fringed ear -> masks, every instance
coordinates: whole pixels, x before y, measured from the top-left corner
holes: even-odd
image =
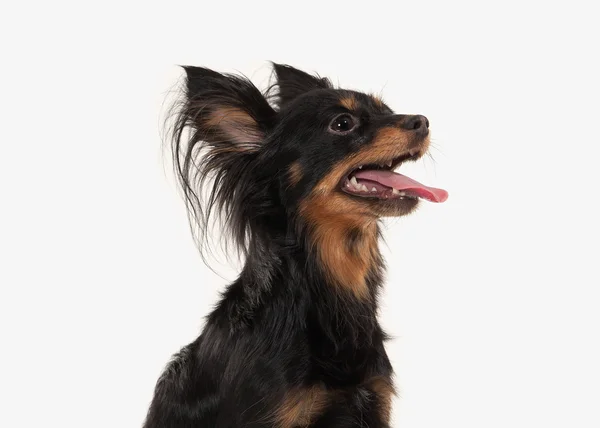
[[[251,152],[259,149],[266,133],[270,126],[275,113],[259,90],[248,80],[238,76],[221,74],[205,68],[186,66],[185,70],[187,75],[186,86],[185,115],[187,119],[187,125],[194,129],[196,140],[206,141],[215,150],[226,152]]]
[[[261,213],[260,209],[264,206],[264,186],[257,183],[254,175],[255,155],[261,148],[266,135],[273,126],[276,114],[263,95],[249,80],[239,76],[221,74],[205,68],[185,66],[186,77],[183,100],[177,105],[171,142],[175,170],[184,194],[192,228],[197,234],[197,243],[202,251],[208,245],[207,232],[213,213],[222,220],[240,250],[246,251],[248,242],[248,236],[252,219]],[[204,184],[212,183],[207,197],[202,190]]]
[[[272,63],[273,65],[277,79],[277,85],[278,105],[281,107],[292,101],[298,96],[315,89],[328,89],[333,87],[329,79],[311,75],[305,72],[288,65]]]

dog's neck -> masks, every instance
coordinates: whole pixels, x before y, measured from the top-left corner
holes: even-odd
[[[298,280],[307,285],[318,284],[325,287],[348,300],[366,301],[374,299],[381,285],[384,266],[379,249],[380,230],[377,221],[349,227],[343,223],[333,221],[325,231],[305,228],[296,233],[288,231],[285,236],[257,235],[251,240],[244,269],[241,276],[244,281],[255,284],[260,288],[266,287],[270,289],[278,276],[288,279]],[[304,264],[299,268],[295,268],[300,264]]]
[[[349,298],[353,298],[359,301],[365,301],[373,298],[381,281],[381,276],[383,265],[379,249],[379,231],[377,222],[361,223],[357,222],[349,223],[332,220],[323,230],[317,229],[308,231],[308,235],[304,240],[304,248],[307,254],[314,259],[317,267],[322,274],[327,284],[332,287],[339,293]]]
[[[378,292],[381,287],[383,266],[378,249],[379,228],[375,223],[371,229],[344,231],[333,228],[324,240],[317,242],[306,237],[256,239],[251,242],[245,266],[238,280],[229,289],[226,295],[235,296],[236,303],[229,312],[251,318],[277,298],[287,299],[293,305],[302,305],[289,310],[302,310],[312,325],[312,331],[320,331],[326,342],[337,349],[341,346],[361,347],[369,346],[379,328],[376,318]]]

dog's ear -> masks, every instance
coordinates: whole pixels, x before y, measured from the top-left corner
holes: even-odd
[[[184,113],[180,116],[185,118],[185,125],[191,127],[194,133],[193,140],[207,142],[211,149],[222,153],[241,152],[251,152],[257,150],[262,143],[265,135],[272,123],[275,112],[258,89],[248,80],[242,77],[223,74],[201,67],[183,66],[186,73],[186,97],[184,103]]]
[[[298,96],[311,90],[320,88],[323,89],[333,88],[329,79],[311,75],[305,72],[288,65],[273,63],[274,68],[277,80],[277,84],[278,106],[283,106],[294,100]]]
[[[229,228],[233,238],[242,250],[247,249],[249,223],[260,210],[266,188],[256,184],[254,166],[267,134],[274,126],[276,114],[263,95],[248,79],[235,75],[223,74],[201,67],[184,66],[185,76],[182,99],[174,106],[171,142],[171,147],[175,172],[183,191],[190,221],[201,250],[205,249],[211,214],[218,213],[219,223]],[[212,183],[212,187],[202,188],[208,182]]]

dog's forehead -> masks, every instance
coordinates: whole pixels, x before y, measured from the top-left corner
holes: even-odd
[[[389,108],[380,97],[373,95],[355,91],[342,90],[338,92],[338,104],[342,107],[353,112],[359,112],[363,110],[372,111],[379,113],[391,111]]]
[[[310,113],[318,115],[328,111],[338,111],[342,109],[354,114],[360,115],[364,113],[378,114],[391,114],[393,112],[379,96],[353,90],[328,88],[326,89],[320,88],[308,92],[300,96],[289,105],[284,111],[288,114],[303,114]]]

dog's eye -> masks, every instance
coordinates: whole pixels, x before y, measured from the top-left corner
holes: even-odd
[[[340,134],[344,134],[348,133],[353,130],[356,126],[356,120],[352,116],[347,114],[344,114],[339,116],[332,121],[330,125],[330,130],[336,133]]]

